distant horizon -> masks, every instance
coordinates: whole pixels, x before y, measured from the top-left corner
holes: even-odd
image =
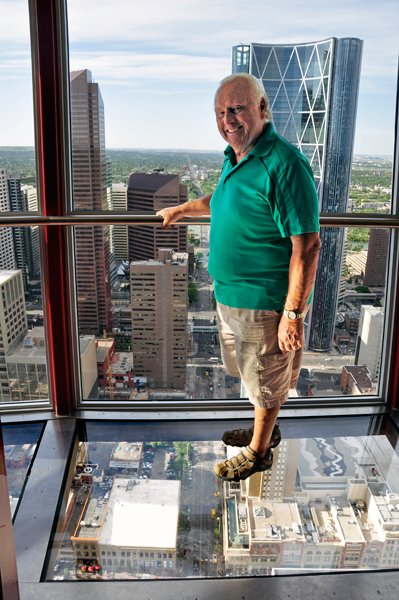
[[[188,152],[205,154],[206,153],[210,153],[223,154],[223,150],[202,149],[188,148],[161,148],[119,147],[106,147],[106,150],[117,151],[131,151],[164,152],[179,153]],[[17,149],[29,151],[35,151],[35,146],[0,146],[0,152],[3,150],[13,150]],[[353,158],[357,156],[382,157],[393,159],[393,154],[371,153],[373,154],[363,153],[354,153]]]

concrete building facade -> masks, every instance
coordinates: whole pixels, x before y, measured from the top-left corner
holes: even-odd
[[[382,340],[384,324],[384,310],[381,308],[376,308],[370,305],[362,305],[360,316],[357,342],[354,363],[357,365],[366,365],[370,372],[370,376],[373,381],[379,380],[380,366],[382,347]]]
[[[159,250],[157,260],[131,262],[130,269],[131,303],[132,311],[132,338],[134,369],[135,376],[143,376],[147,378],[149,387],[173,389],[184,389],[186,380],[187,342],[188,284],[188,253],[176,253],[168,248]]]
[[[114,258],[116,262],[124,261],[128,261],[128,226],[121,224],[113,226],[113,248]],[[127,211],[127,191],[128,187],[122,183],[114,183],[112,186],[112,190],[113,210],[123,211]]]
[[[364,279],[364,286],[369,287],[385,287],[386,283],[386,276],[389,242],[389,229],[371,228],[368,249],[367,260]]]
[[[26,311],[22,278],[22,273],[18,270],[0,271],[0,379],[0,402],[7,402],[12,400],[6,363],[6,355],[10,350],[28,331]]]

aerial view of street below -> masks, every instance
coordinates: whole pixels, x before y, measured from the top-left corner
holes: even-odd
[[[224,481],[215,477],[213,470],[215,464],[238,453],[238,448],[227,447],[219,441],[178,442],[136,441],[111,442],[87,441],[78,443],[68,491],[65,495],[50,555],[47,580],[105,580],[280,575],[320,570],[384,568],[399,565],[399,459],[384,435],[383,436],[285,439],[274,449],[273,467],[238,483]]]

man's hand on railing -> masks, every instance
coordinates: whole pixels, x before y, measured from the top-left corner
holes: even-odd
[[[164,230],[178,220],[184,216],[181,211],[181,206],[177,206],[175,207],[171,207],[163,209],[157,212],[155,215],[163,217],[163,223],[162,228]]]

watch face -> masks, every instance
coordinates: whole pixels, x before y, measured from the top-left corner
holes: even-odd
[[[296,314],[294,311],[288,311],[288,318],[292,320],[295,320],[297,315]]]

